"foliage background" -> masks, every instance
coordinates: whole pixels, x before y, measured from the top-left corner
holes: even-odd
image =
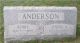
[[[55,40],[51,41],[42,40],[41,42],[38,40],[37,40],[26,42],[23,43],[80,43],[80,0],[0,0],[0,43],[3,43],[4,41],[4,32],[3,34],[4,30],[4,26],[3,13],[3,7],[6,6],[76,6],[78,10],[78,15],[77,19],[78,17],[77,22],[77,28],[76,26],[77,30],[77,35],[76,39],[71,39],[71,37],[69,41],[69,39]]]

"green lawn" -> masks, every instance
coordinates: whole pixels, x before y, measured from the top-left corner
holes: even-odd
[[[23,43],[39,43],[37,42],[42,43],[80,43],[80,0],[75,1],[67,0],[0,0],[0,43],[3,43],[4,40],[2,39],[4,38],[3,35],[4,30],[3,23],[3,11],[2,10],[4,6],[76,6],[78,9],[78,18],[77,23],[78,21],[77,26],[77,38],[75,39],[70,39],[72,38],[68,39],[64,39],[56,41],[55,40],[49,41],[50,40],[46,41],[48,40],[42,40],[41,42],[38,40],[26,42]]]

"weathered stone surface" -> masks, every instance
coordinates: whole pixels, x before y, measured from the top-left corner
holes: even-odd
[[[54,38],[69,37],[76,37],[76,27],[77,15],[77,11],[76,7],[24,7],[20,6],[10,7],[6,6],[5,8],[4,6],[4,29],[5,27],[4,32],[4,36],[5,42],[12,40],[24,40],[25,41],[37,39],[50,39]]]

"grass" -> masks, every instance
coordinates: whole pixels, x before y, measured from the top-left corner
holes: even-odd
[[[3,23],[3,11],[2,11],[4,6],[76,6],[78,9],[78,18],[77,23],[78,21],[77,26],[77,38],[75,39],[70,39],[72,38],[68,39],[56,40],[40,40],[42,41],[38,40],[31,41],[25,42],[21,42],[24,43],[80,43],[80,0],[75,1],[69,0],[0,0],[0,43],[3,43],[4,42],[3,37],[4,28]],[[10,43],[11,43],[11,42],[10,41]],[[19,43],[19,42],[18,41],[18,43]]]

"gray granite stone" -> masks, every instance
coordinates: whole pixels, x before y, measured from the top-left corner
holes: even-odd
[[[31,6],[33,7],[24,6],[26,7],[22,6],[14,6],[16,7],[10,6],[5,6],[4,9],[4,37],[5,43],[8,43],[8,41],[15,40],[21,40],[25,41],[39,39],[44,39],[42,40],[49,39],[57,38],[70,37],[76,37],[76,27],[77,21],[76,23],[77,19],[77,8],[75,7],[53,7],[55,6],[49,7],[35,7]]]

